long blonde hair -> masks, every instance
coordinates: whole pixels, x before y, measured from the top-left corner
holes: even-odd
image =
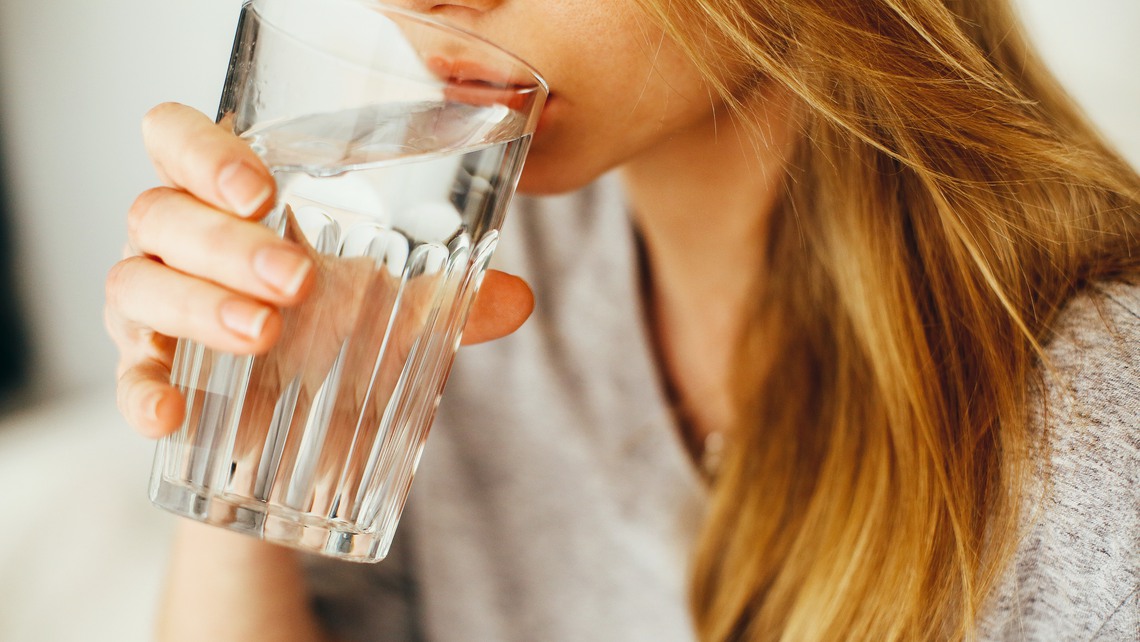
[[[748,113],[743,88],[778,82],[799,97],[802,135],[773,224],[763,288],[757,296],[736,373],[744,415],[714,491],[710,517],[695,556],[691,597],[700,638],[707,641],[969,639],[982,604],[1016,545],[1022,485],[1032,458],[1044,456],[1044,436],[1030,431],[1029,408],[1051,320],[1068,299],[1090,281],[1134,277],[1140,269],[1140,179],[1097,137],[1033,54],[1004,0],[641,0],[646,9],[702,68],[730,106]],[[744,67],[751,77],[723,79],[725,66]]]

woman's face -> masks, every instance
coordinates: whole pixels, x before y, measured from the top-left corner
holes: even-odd
[[[551,92],[520,183],[520,191],[532,193],[556,193],[580,187],[610,169],[651,149],[686,129],[702,124],[713,117],[713,95],[694,67],[641,11],[634,0],[458,0],[448,3],[407,1],[412,9],[441,16],[508,49],[536,67],[548,81]]]

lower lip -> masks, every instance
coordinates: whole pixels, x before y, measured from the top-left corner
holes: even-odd
[[[547,98],[539,117],[535,132],[535,136],[549,127],[549,124],[552,117],[551,112],[555,107],[557,99],[553,94],[547,96]]]
[[[440,56],[432,56],[425,60],[429,69],[452,84],[449,91],[468,93],[468,98],[474,98],[474,102],[498,102],[514,109],[522,108],[518,102],[522,97],[516,94],[529,86],[514,83],[501,73],[496,73],[472,61],[464,60],[453,60]],[[551,108],[557,98],[549,93],[535,129],[535,134],[548,127]]]
[[[441,78],[460,83],[464,81],[476,82],[503,87],[508,87],[512,85],[509,73],[505,73],[501,70],[494,70],[473,61],[461,59],[457,60],[439,56],[428,56],[425,60],[428,69]]]

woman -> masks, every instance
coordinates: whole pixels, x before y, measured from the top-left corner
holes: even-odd
[[[571,2],[458,1],[406,3],[463,25],[515,51],[545,73],[553,94],[522,179],[522,193],[576,193],[522,204],[513,216],[522,269],[537,287],[536,317],[513,337],[461,355],[392,557],[374,568],[330,564],[212,529],[184,525],[175,546],[160,627],[166,639],[575,639],[722,640],[1129,639],[1137,623],[1137,433],[1140,399],[1135,380],[1140,341],[1140,178],[1093,133],[1038,62],[1002,0],[582,0]],[[173,336],[189,336],[220,349],[254,352],[273,344],[281,308],[305,297],[309,263],[302,253],[250,222],[269,209],[273,181],[244,144],[186,108],[166,104],[147,115],[144,140],[166,186],[145,193],[130,210],[130,255],[108,277],[108,326],[121,351],[119,405],[132,424],[151,437],[174,430],[181,418],[181,399],[167,384]],[[485,285],[466,338],[484,340],[509,334],[530,314],[530,292],[520,280],[497,272]]]

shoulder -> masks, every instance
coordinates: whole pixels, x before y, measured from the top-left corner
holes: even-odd
[[[1105,477],[1098,481],[1116,481],[1112,488],[1090,488],[1090,492],[1128,491],[1135,496],[1140,468],[1140,285],[1121,283],[1094,285],[1071,300],[1058,316],[1045,346],[1045,360],[1041,368],[1041,385],[1035,396],[1032,417],[1048,438],[1050,473],[1059,482],[1078,482],[1092,470],[1103,470]]]
[[[1057,318],[1045,347],[1045,359],[1041,369],[1041,384],[1034,397],[1031,418],[1046,437],[1045,476],[1053,500],[1060,503],[1080,495],[1100,500],[1088,509],[1107,504],[1113,497],[1128,501],[1128,521],[1116,523],[1136,530],[1140,521],[1140,284],[1110,283],[1092,286],[1071,300]]]
[[[1060,377],[1046,377],[1047,386],[1076,384],[1081,389],[1117,388],[1112,384],[1121,384],[1126,388],[1122,392],[1138,392],[1136,368],[1140,360],[1140,284],[1115,282],[1097,284],[1089,287],[1068,302],[1055,321],[1046,344],[1046,375],[1052,367]]]
[[[1123,283],[1093,285],[1069,301],[1053,323],[1031,412],[1032,420],[1046,437],[1039,474],[1031,483],[1025,507],[1025,527],[1016,552],[983,620],[982,640],[1043,640],[1062,639],[1103,640],[1134,639],[1140,623],[1140,557],[1137,550],[1140,539],[1140,286]]]

